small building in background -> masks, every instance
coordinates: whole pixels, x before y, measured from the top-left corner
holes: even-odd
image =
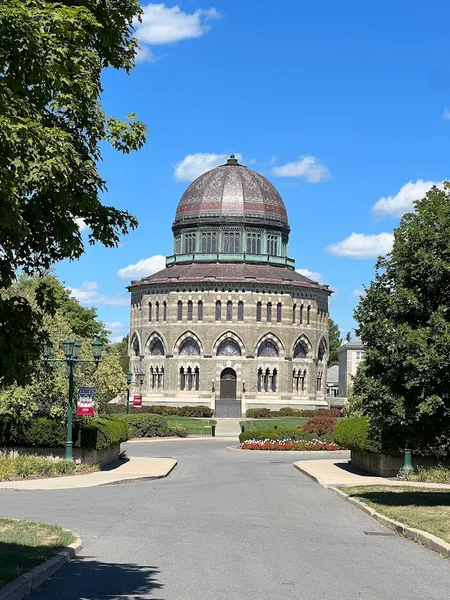
[[[348,342],[344,344],[338,349],[339,365],[339,376],[338,395],[341,397],[345,397],[348,395],[348,391],[352,384],[352,378],[356,375],[357,369],[362,360],[364,360],[365,348],[360,337],[355,337]]]
[[[339,369],[338,365],[334,365],[327,369],[327,398],[336,398],[339,394]]]

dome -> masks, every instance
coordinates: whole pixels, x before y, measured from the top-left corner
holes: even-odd
[[[178,205],[173,228],[208,222],[213,222],[218,224],[235,222],[274,227],[289,231],[286,208],[280,195],[273,185],[264,177],[258,173],[238,163],[237,159],[232,154],[225,164],[217,167],[203,174],[191,183],[183,195]]]

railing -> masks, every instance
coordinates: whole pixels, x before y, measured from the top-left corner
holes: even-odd
[[[261,254],[239,253],[221,253],[196,253],[171,255],[166,258],[166,266],[170,266],[176,264],[183,264],[195,262],[246,262],[264,264],[286,266],[291,268],[295,268],[295,260],[291,258]]]

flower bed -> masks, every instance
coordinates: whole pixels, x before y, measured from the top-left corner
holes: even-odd
[[[242,449],[251,450],[291,451],[333,451],[340,450],[343,448],[332,442],[327,442],[316,439],[310,440],[288,440],[290,439],[276,441],[268,439],[264,440],[259,440],[255,439],[242,442],[239,447]]]

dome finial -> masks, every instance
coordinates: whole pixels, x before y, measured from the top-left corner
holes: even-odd
[[[237,159],[236,159],[234,154],[230,154],[230,156],[228,159],[226,164],[229,165],[237,165],[239,164]]]

